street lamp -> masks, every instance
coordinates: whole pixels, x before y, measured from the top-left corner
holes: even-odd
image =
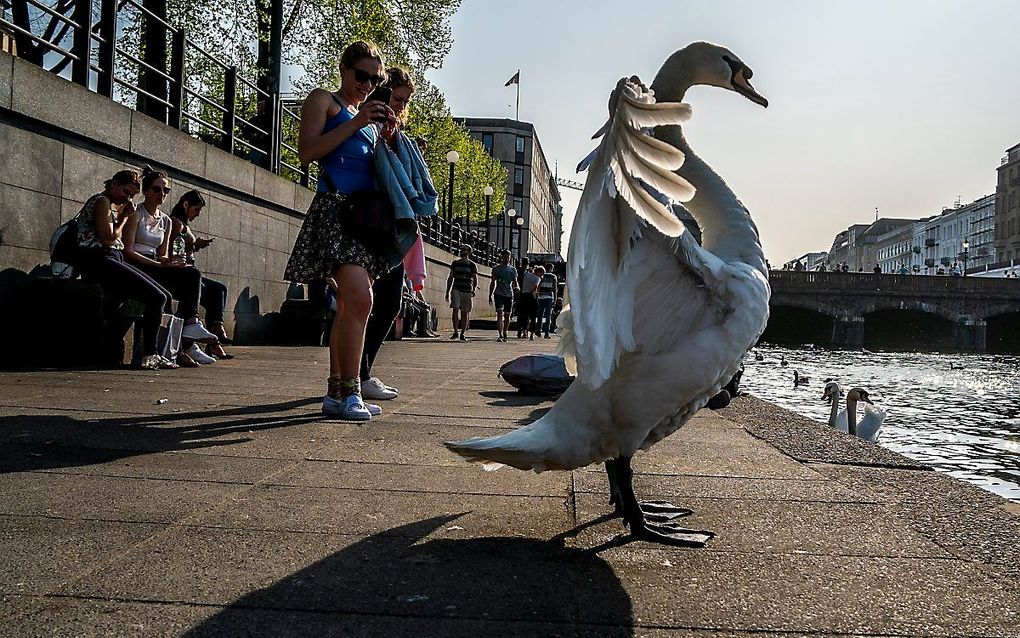
[[[486,251],[488,251],[492,241],[490,235],[490,211],[491,197],[494,193],[494,189],[490,186],[486,185],[483,190],[483,193],[485,197],[486,206],[485,223],[485,241]]]
[[[523,228],[525,221],[522,217],[517,217],[515,222],[518,229],[518,260],[520,260],[522,256],[522,252]]]
[[[507,248],[510,248],[512,244],[513,230],[513,219],[517,212],[512,208],[506,211],[506,217],[504,221],[507,227],[507,231],[505,232],[507,244]],[[503,239],[501,236],[500,243],[502,248]]]
[[[962,276],[966,276],[967,267],[967,263],[969,255],[969,250],[970,244],[969,239],[965,239],[962,244],[963,250],[962,255],[963,265],[963,269]]]
[[[446,157],[449,164],[449,187],[447,200],[448,202],[448,211],[447,215],[448,221],[452,223],[453,219],[454,187],[455,165],[459,160],[461,155],[455,150],[450,150]]]

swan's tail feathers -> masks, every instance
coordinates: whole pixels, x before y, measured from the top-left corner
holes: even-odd
[[[481,464],[487,469],[494,469],[503,465],[507,465],[523,470],[533,470],[537,472],[560,469],[567,469],[550,460],[548,446],[538,445],[530,425],[509,433],[489,438],[475,438],[459,441],[444,442],[446,447],[468,461]]]

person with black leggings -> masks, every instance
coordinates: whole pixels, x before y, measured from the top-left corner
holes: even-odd
[[[125,227],[132,223],[133,209],[131,201],[139,192],[141,186],[138,172],[131,170],[122,170],[106,181],[104,191],[88,198],[77,216],[78,226],[77,243],[78,247],[77,266],[85,279],[99,284],[107,297],[133,299],[143,304],[141,359],[137,364],[141,369],[173,369],[179,367],[176,363],[157,354],[157,336],[163,313],[171,311],[171,293],[136,267],[124,261],[124,244],[122,238]]]
[[[389,400],[398,396],[397,389],[387,385],[371,374],[371,369],[376,356],[400,311],[404,274],[404,269],[401,265],[376,279],[372,286],[373,296],[373,304],[372,311],[366,326],[365,341],[360,370],[362,396],[367,399],[378,400]],[[389,89],[389,99],[388,104],[395,116],[394,120],[387,122],[381,133],[386,139],[390,139],[402,124],[405,110],[415,89],[414,83],[408,72],[400,67],[391,67],[386,70],[387,78],[383,86]]]

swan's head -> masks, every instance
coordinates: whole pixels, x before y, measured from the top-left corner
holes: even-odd
[[[867,391],[861,388],[853,388],[847,392],[847,396],[846,399],[848,403],[855,402],[863,402],[873,405],[873,401],[870,399]]]
[[[659,72],[655,84],[669,84],[668,76],[680,76],[683,72],[688,75],[689,86],[700,85],[709,85],[733,91],[764,107],[768,107],[768,100],[754,89],[749,81],[753,74],[752,70],[735,54],[725,47],[707,42],[695,42],[671,55]],[[675,96],[664,95],[659,99],[672,100]]]
[[[842,391],[838,383],[829,381],[826,384],[823,390],[822,400],[823,399],[829,404],[836,400],[842,395]]]

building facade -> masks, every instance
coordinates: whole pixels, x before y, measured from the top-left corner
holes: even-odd
[[[1020,143],[1006,151],[1006,155],[1002,159],[997,172],[997,183],[995,195],[995,243],[996,261],[1001,262],[1009,262],[1020,261]]]
[[[474,137],[507,169],[508,177],[505,187],[507,206],[515,211],[515,218],[509,218],[504,211],[493,211],[489,232],[490,241],[511,249],[515,256],[531,253],[562,255],[562,209],[555,179],[532,124],[509,119],[481,118],[465,118],[460,120]],[[517,225],[517,219],[523,219],[523,225]]]
[[[886,274],[901,272],[903,268],[915,274],[937,274],[950,272],[957,263],[973,271],[995,263],[996,194],[990,194],[965,205],[943,210],[940,214],[918,220],[882,219],[867,227],[854,226],[836,236],[834,249],[838,243],[852,270],[872,270],[876,262]]]

